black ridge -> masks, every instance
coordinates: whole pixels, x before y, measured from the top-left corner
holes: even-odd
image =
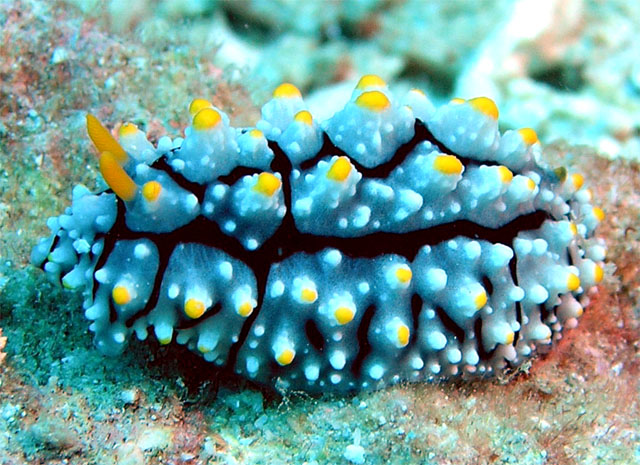
[[[474,322],[474,327],[473,325],[474,332],[474,336],[477,342],[477,348],[478,354],[481,360],[486,360],[490,358],[495,348],[491,352],[486,351],[482,339],[482,330],[483,322],[482,318],[478,317]]]
[[[325,345],[325,340],[315,322],[312,318],[306,321],[304,328],[307,338],[312,346],[319,352],[323,352]]]
[[[423,305],[423,301],[419,294],[415,293],[411,298],[411,314],[412,318],[413,328],[411,335],[411,340],[409,345],[413,345],[416,340],[417,340],[419,324],[419,316],[422,310]]]
[[[521,304],[518,300],[515,304],[515,308],[516,318],[519,325],[519,330],[514,332],[514,338],[513,345],[515,346],[520,336],[520,331],[522,330],[523,318]],[[512,279],[515,286],[518,286],[517,263],[517,258],[515,252],[512,258],[509,263],[509,268]]]
[[[357,330],[358,350],[357,354],[350,367],[351,371],[357,380],[360,376],[363,363],[368,354],[371,352],[371,345],[368,338],[368,335],[372,320],[376,311],[375,305],[371,305],[365,309]]]
[[[453,334],[461,345],[465,340],[466,335],[463,329],[455,323],[442,307],[436,306],[435,311],[441,322],[446,329]]]
[[[202,203],[207,186],[187,180],[182,174],[178,173],[172,169],[167,160],[167,159],[165,154],[152,163],[151,168],[152,168],[164,171],[172,180],[182,188],[192,193],[197,197],[199,202]]]
[[[280,173],[282,178],[282,191],[287,212],[275,233],[256,251],[248,251],[234,238],[223,233],[218,224],[201,216],[177,230],[164,234],[130,231],[125,222],[126,211],[125,204],[119,197],[117,219],[111,231],[104,235],[104,248],[95,270],[103,267],[117,240],[146,238],[154,242],[159,249],[160,261],[151,295],[144,309],[127,321],[129,327],[139,317],[148,313],[156,306],[163,276],[174,248],[180,243],[194,242],[217,248],[242,261],[254,271],[257,280],[258,306],[246,320],[238,339],[230,351],[227,366],[233,368],[239,350],[261,308],[271,265],[298,253],[314,253],[328,247],[336,248],[349,257],[374,257],[385,254],[398,254],[411,261],[422,246],[437,244],[457,236],[462,236],[510,245],[520,231],[538,228],[550,215],[542,210],[523,215],[498,229],[488,228],[466,220],[461,220],[430,228],[403,233],[379,232],[360,237],[341,237],[312,235],[298,231],[291,213],[291,193],[290,176],[293,168],[291,162],[275,141],[267,142],[275,155],[270,166],[272,171]],[[444,153],[454,153],[437,140],[422,121],[416,120],[414,137],[398,149],[391,160],[373,168],[365,168],[336,147],[325,133],[323,146],[316,156],[301,163],[300,168],[305,169],[313,166],[321,159],[331,155],[345,155],[365,178],[384,178],[402,162],[420,142],[429,141]],[[359,352],[352,366],[353,373],[358,375],[365,357],[371,351],[367,338],[368,329],[375,312],[375,307],[371,306],[365,310],[358,332]],[[195,194],[201,203],[207,186],[191,182],[172,170],[165,154],[151,165],[165,172],[181,187]],[[241,166],[217,180],[231,185],[243,176],[260,171],[250,167]],[[465,332],[453,322],[440,307],[435,310],[445,326],[463,343]],[[418,326],[419,302],[413,298],[412,305],[414,328]],[[455,154],[464,165],[492,164],[492,162],[471,160]],[[307,332],[313,345],[321,346],[313,327],[308,327]],[[515,257],[509,265],[515,282]],[[518,308],[518,317],[521,321],[521,313]]]

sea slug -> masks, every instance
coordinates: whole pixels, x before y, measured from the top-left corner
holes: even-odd
[[[343,392],[378,387],[401,381],[434,380],[460,375],[487,376],[514,366],[560,337],[563,327],[573,327],[588,302],[588,291],[602,279],[605,250],[593,231],[603,218],[580,174],[546,166],[540,159],[541,146],[533,129],[498,131],[498,107],[489,98],[455,99],[437,110],[421,90],[412,90],[400,100],[394,97],[382,79],[372,74],[361,78],[345,107],[326,121],[317,121],[308,110],[296,86],[282,83],[267,103],[255,128],[232,128],[227,115],[204,99],[194,99],[189,108],[192,120],[183,138],[162,137],[155,147],[133,123],[121,126],[118,141],[92,115],[87,116],[88,133],[100,154],[100,171],[110,189],[96,195],[76,185],[71,207],[47,223],[53,233],[34,248],[31,260],[66,287],[84,289],[84,308],[99,351],[113,355],[125,350],[131,333],[144,340],[150,327],[161,344],[182,343],[214,364],[258,382],[282,389]]]

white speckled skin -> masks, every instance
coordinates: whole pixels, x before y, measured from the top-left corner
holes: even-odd
[[[112,193],[92,194],[82,187],[75,188],[71,208],[47,223],[53,233],[34,248],[31,261],[67,287],[84,289],[86,314],[99,349],[108,355],[124,351],[131,333],[146,339],[149,326],[163,345],[174,340],[201,354],[206,360],[278,389],[346,392],[404,381],[444,379],[458,374],[489,375],[514,365],[560,336],[563,326],[573,327],[588,302],[587,292],[602,279],[603,245],[592,234],[602,215],[579,176],[539,165],[540,144],[527,131],[498,131],[497,109],[457,100],[436,110],[423,93],[414,90],[398,102],[378,77],[365,77],[343,109],[327,121],[317,122],[309,115],[297,89],[289,85],[264,106],[257,129],[231,129],[226,114],[210,127],[188,127],[184,141],[163,139],[156,149],[137,130],[120,138],[131,160],[123,167],[136,186],[160,185],[156,190],[139,188],[132,199],[120,200]]]

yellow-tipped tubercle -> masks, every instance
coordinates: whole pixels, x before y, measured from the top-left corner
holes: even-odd
[[[161,184],[157,181],[149,181],[143,185],[142,190],[142,194],[145,199],[150,202],[156,201],[162,192],[162,188]]]
[[[120,305],[125,305],[131,301],[131,296],[129,291],[126,286],[120,285],[116,285],[112,291],[112,298],[115,304]]]
[[[380,76],[372,74],[368,74],[370,75],[365,75],[361,77],[356,86],[356,89],[362,90],[371,87],[385,87],[387,84]]]
[[[282,83],[274,90],[273,95],[274,98],[297,98],[301,97],[301,93],[297,87],[290,83]]]
[[[335,181],[342,182],[346,180],[351,172],[352,166],[348,158],[343,156],[341,156],[333,163],[329,169],[326,174],[327,178]]]
[[[576,274],[572,273],[571,272],[568,276],[567,281],[567,287],[569,291],[575,291],[579,288],[581,283],[579,278]]]
[[[513,173],[505,166],[499,166],[499,168],[498,169],[501,181],[506,184],[511,182],[513,178]]]
[[[482,113],[490,117],[495,120],[498,120],[499,113],[498,109],[494,101],[487,97],[476,97],[467,101],[473,108]]]
[[[514,340],[515,336],[514,332],[512,331],[508,331],[510,332],[506,333],[505,338],[503,344],[512,344]]]
[[[402,347],[406,346],[409,342],[410,336],[410,330],[407,325],[403,324],[402,324],[398,326],[397,331],[397,336],[398,344]]]
[[[129,156],[111,134],[100,122],[96,117],[91,114],[87,114],[86,118],[87,130],[88,134],[99,153],[107,152],[111,153],[114,158],[120,165],[124,165],[129,160]]]
[[[316,301],[318,296],[317,292],[315,289],[307,288],[303,288],[301,292],[301,299],[305,302],[312,303]]]
[[[189,107],[189,111],[192,116],[194,116],[201,110],[205,108],[210,108],[213,106],[212,105],[208,100],[200,98],[196,98],[190,103]]]
[[[398,267],[395,272],[396,277],[400,283],[406,284],[410,282],[412,278],[412,272],[410,268],[406,267]]]
[[[99,163],[100,171],[106,183],[114,192],[117,196],[126,201],[132,201],[137,193],[138,187],[130,176],[126,172],[117,159],[111,152],[106,151],[102,153],[99,159]]]
[[[192,124],[194,129],[201,131],[211,129],[215,127],[219,124],[221,120],[221,116],[215,109],[211,108],[203,108],[194,115]]]
[[[487,292],[483,290],[482,292],[477,295],[474,299],[474,303],[477,309],[480,309],[485,306],[488,300]]]
[[[575,237],[578,233],[578,229],[575,223],[571,222],[569,226],[571,232]]]
[[[538,138],[537,134],[533,129],[529,128],[523,128],[518,130],[524,142],[528,145],[532,145],[538,142]]]
[[[596,264],[594,268],[594,279],[596,283],[597,283],[601,282],[604,276],[604,271],[602,267],[597,264]]]
[[[283,350],[277,355],[276,360],[281,366],[285,366],[291,364],[295,356],[295,352],[291,349],[287,348]]]
[[[583,186],[584,182],[584,178],[581,174],[577,173],[573,173],[571,176],[571,180],[576,191],[580,189]]]
[[[238,307],[237,312],[240,316],[244,317],[248,317],[253,311],[253,307],[251,303],[249,301],[245,301]]]
[[[334,316],[339,325],[344,325],[348,323],[353,320],[354,316],[354,312],[350,307],[342,306],[337,308],[334,312]]]
[[[597,220],[601,222],[602,221],[605,219],[605,214],[603,210],[599,207],[593,207],[593,213]]]
[[[259,174],[257,182],[253,189],[258,192],[268,197],[273,196],[281,186],[281,181],[273,174],[268,172],[264,172]]]
[[[386,109],[390,106],[390,102],[386,95],[382,92],[375,90],[377,91],[367,91],[362,93],[355,101],[355,102],[359,107],[367,109],[373,112],[381,112]]]
[[[126,137],[134,134],[138,132],[138,129],[136,125],[132,123],[124,123],[120,128],[118,132],[119,136],[122,137]]]
[[[433,165],[434,169],[445,175],[457,175],[461,174],[463,170],[463,166],[459,159],[453,155],[438,155],[435,159]]]
[[[192,319],[196,319],[202,316],[206,309],[205,304],[201,300],[190,298],[185,302],[184,309],[185,313],[188,317]]]
[[[313,118],[310,112],[306,110],[302,110],[295,114],[294,119],[295,121],[303,123],[309,126],[313,125]]]

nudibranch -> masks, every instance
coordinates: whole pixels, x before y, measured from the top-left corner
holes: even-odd
[[[95,117],[87,115],[87,132],[100,154],[98,166],[109,189],[95,195],[82,186],[75,186],[71,208],[46,223],[53,233],[34,248],[31,261],[67,288],[83,288],[85,313],[99,351],[113,355],[124,351],[132,333],[145,340],[151,327],[160,344],[182,343],[215,365],[265,385],[312,392],[343,392],[379,387],[402,381],[428,381],[460,376],[489,376],[513,367],[561,337],[562,328],[575,326],[589,300],[589,291],[603,278],[604,245],[593,233],[603,216],[580,174],[547,166],[541,159],[541,145],[533,129],[498,131],[498,107],[489,98],[455,99],[437,109],[419,89],[397,99],[379,76],[362,77],[345,106],[325,122],[314,119],[296,86],[282,83],[263,107],[255,128],[233,128],[226,114],[206,100],[197,98],[190,105],[191,123],[182,138],[161,137],[155,147],[134,124],[122,125],[117,140]]]

